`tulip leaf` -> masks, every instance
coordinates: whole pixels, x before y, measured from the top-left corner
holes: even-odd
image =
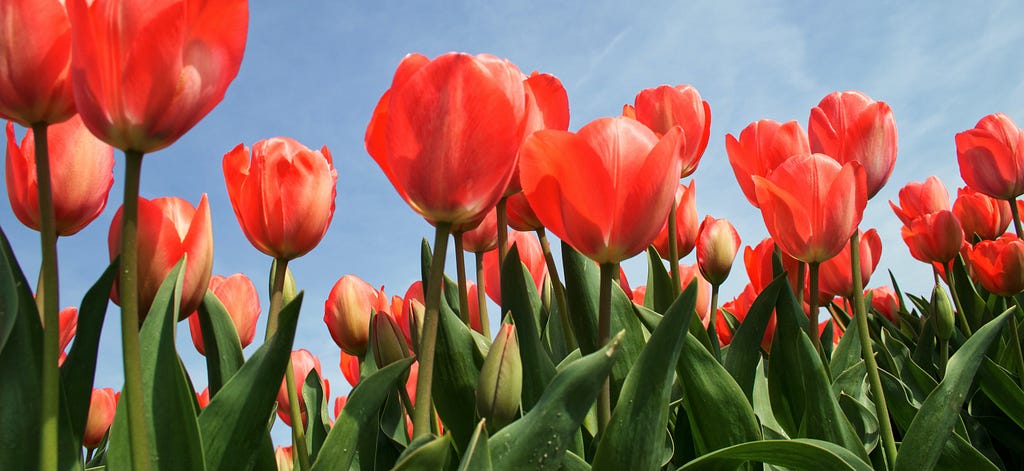
[[[654,331],[626,379],[608,425],[600,441],[592,464],[594,469],[605,470],[634,469],[657,469],[661,463],[660,454],[665,438],[671,389],[675,377],[674,370],[684,343],[688,335],[687,330],[690,318],[694,314],[697,286],[692,283],[689,288],[672,304]],[[688,371],[689,375],[701,375],[696,371]]]
[[[666,270],[661,258],[654,247],[652,246],[647,248],[648,262],[648,275],[646,291],[643,302],[643,306],[660,314],[664,314],[669,307],[673,302],[674,294],[673,285],[670,273]]]
[[[567,449],[574,441],[577,431],[611,371],[619,347],[625,334],[620,332],[602,349],[573,362],[557,373],[533,409],[521,418],[497,432],[488,442],[495,470],[556,470],[560,468]]]
[[[305,435],[307,448],[311,462],[315,460],[329,431],[331,422],[327,406],[328,399],[325,395],[322,385],[322,381],[316,370],[311,369],[301,387],[302,398],[307,410],[307,415]]]
[[[944,378],[925,400],[905,434],[895,465],[895,470],[932,469],[938,461],[943,446],[953,433],[953,429],[976,373],[987,351],[994,341],[998,339],[1003,328],[1010,316],[1014,315],[1015,308],[1011,308],[976,331],[949,360]]]
[[[790,290],[782,290],[777,307],[777,327],[768,361],[768,383],[772,408],[776,417],[791,437],[819,439],[842,445],[867,462],[868,456],[852,425],[843,413],[831,388],[831,384],[820,356],[810,342],[802,327],[807,325],[807,317]]]
[[[518,338],[523,375],[522,382],[522,409],[527,412],[534,406],[555,374],[554,366],[542,343],[539,329],[536,320],[541,309],[541,305],[533,281],[521,261],[517,246],[513,245],[509,250],[502,265],[501,276],[502,307],[504,311],[511,312]]]
[[[175,330],[179,307],[185,257],[183,257],[170,272],[159,288],[140,332],[140,356],[142,371],[143,400],[151,466],[163,469],[200,470],[205,469],[203,444],[196,418],[195,397],[174,344]],[[112,426],[108,462],[111,469],[131,469],[126,411],[120,404]],[[131,394],[126,390],[121,394]]]
[[[850,322],[847,327],[838,345],[833,352],[830,361],[830,369],[833,373],[846,371],[857,363],[862,361],[861,351],[861,347],[857,322]]]
[[[431,435],[425,435],[413,440],[400,456],[392,470],[397,471],[424,470],[435,470],[446,469],[450,460],[453,443],[449,434],[436,438]]]
[[[209,393],[211,398],[215,396],[223,386],[225,382],[235,374],[245,361],[236,328],[225,307],[212,291],[207,290],[196,314],[199,318],[207,367]]]
[[[387,366],[363,378],[351,392],[335,424],[330,431],[313,466],[313,471],[330,470],[348,470],[355,458],[358,441],[361,434],[375,431],[369,429],[371,422],[376,418],[383,403],[389,393],[406,375],[407,370],[414,360],[407,358]]]
[[[788,440],[767,440],[744,443],[731,446],[700,457],[678,469],[682,471],[697,470],[732,471],[745,462],[760,462],[798,470],[816,470],[827,469],[831,470],[870,471],[872,467],[856,454],[834,443],[812,439],[792,439]]]
[[[209,469],[243,469],[248,464],[243,460],[238,460],[238,456],[252,456],[261,444],[261,438],[266,432],[267,421],[273,413],[277,394],[290,358],[303,292],[280,310],[278,329],[226,383],[199,415],[199,425],[202,432],[206,454],[206,462]]]
[[[730,343],[723,362],[725,368],[735,380],[749,401],[752,399],[756,370],[761,357],[761,347],[765,332],[775,308],[780,290],[786,286],[786,277],[783,275],[778,277],[766,287],[757,297],[751,306],[744,320],[735,331],[734,335]]]
[[[488,471],[492,469],[492,464],[489,450],[487,429],[485,420],[481,420],[478,424],[471,439],[462,455],[462,458],[457,471]]]
[[[1007,371],[988,358],[984,358],[978,373],[978,382],[981,389],[988,398],[1010,419],[1020,427],[1024,429],[1024,392]]]
[[[474,407],[479,373],[484,359],[480,354],[470,330],[458,317],[448,304],[442,301],[440,307],[435,351],[432,390],[433,402],[442,420],[451,432],[457,447],[462,448],[469,440],[477,420]]]
[[[33,295],[5,235],[0,230],[0,328],[6,330],[6,340],[0,348],[0,406],[0,443],[0,469],[29,469],[37,467],[39,448],[41,396],[40,370],[42,363],[42,328]]]

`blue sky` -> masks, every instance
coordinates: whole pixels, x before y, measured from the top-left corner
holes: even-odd
[[[221,166],[222,155],[238,144],[280,135],[292,137],[311,147],[329,146],[339,173],[337,207],[331,227],[320,247],[291,265],[300,288],[307,291],[295,346],[318,354],[335,396],[348,388],[338,368],[338,351],[322,322],[324,301],[335,280],[350,272],[399,296],[419,275],[419,239],[433,235],[433,228],[407,207],[363,148],[363,134],[375,102],[388,86],[395,67],[406,53],[419,52],[432,57],[447,51],[485,52],[509,58],[525,72],[537,70],[558,75],[568,91],[573,130],[600,116],[617,115],[639,90],[664,84],[693,84],[712,107],[711,141],[696,173],[698,214],[729,218],[748,246],[767,236],[759,213],[746,202],[727,162],[723,137],[758,119],[798,120],[805,129],[810,108],[831,91],[857,89],[892,106],[899,132],[899,157],[887,186],[869,203],[861,228],[877,228],[883,240],[882,262],[869,286],[889,284],[884,270],[891,269],[905,290],[920,294],[930,291],[931,268],[912,259],[899,234],[900,224],[887,204],[904,184],[937,174],[954,196],[960,185],[953,136],[989,113],[1004,112],[1024,126],[1024,73],[1019,46],[1024,43],[1024,4],[997,0],[969,10],[953,2],[875,2],[749,1],[727,2],[548,2],[438,2],[252,2],[247,51],[239,74],[220,105],[175,145],[144,158],[141,194],[145,197],[178,196],[197,204],[202,193],[208,193],[214,221],[215,274],[245,273],[255,281],[267,310],[267,274],[271,260],[250,246],[237,224],[226,193]],[[108,208],[90,227],[59,242],[62,305],[76,304],[108,263],[106,238],[111,218],[120,204],[124,158],[119,154]],[[0,204],[0,220],[29,278],[34,279],[39,263],[38,234],[20,225],[7,204]],[[96,387],[121,387],[118,312],[112,308],[104,330]],[[179,324],[179,350],[198,387],[205,386],[204,362],[191,345],[186,323]],[[723,301],[737,295],[746,280],[739,264],[723,289]],[[634,287],[646,279],[645,262],[639,258],[623,264]],[[283,441],[288,435],[279,424],[274,437]]]

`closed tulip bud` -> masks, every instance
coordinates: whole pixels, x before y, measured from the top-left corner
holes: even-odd
[[[377,312],[371,319],[370,327],[374,358],[378,368],[382,368],[395,362],[409,357],[409,351],[400,329],[388,313]]]
[[[294,375],[294,379],[297,390],[301,390],[306,379],[311,371],[316,371],[319,377],[322,378],[322,374],[321,365],[318,358],[305,349],[300,349],[292,352],[290,356]],[[286,380],[282,379],[276,399],[278,404],[278,415],[286,425],[292,426],[290,411],[290,404],[286,386]],[[297,398],[303,422],[305,423],[307,415],[306,412],[306,405],[303,397],[300,393]],[[329,391],[325,388],[325,396],[329,396]]]
[[[727,219],[716,219],[710,216],[706,216],[699,229],[696,246],[697,252],[698,265],[703,277],[713,285],[720,285],[728,276],[733,262],[741,244],[741,240],[733,225]]]
[[[689,254],[695,246],[699,228],[699,222],[695,200],[695,180],[688,185],[679,185],[675,193],[676,213],[676,232],[678,257],[683,257]],[[668,220],[652,243],[652,244],[663,259],[668,260],[670,249],[668,235]]]
[[[894,212],[904,225],[910,225],[914,219],[930,213],[950,209],[948,191],[940,180],[935,176],[930,176],[923,182],[910,182],[899,191],[899,207],[891,201],[889,203]]]
[[[496,431],[512,421],[519,411],[522,388],[522,363],[520,358],[518,342],[514,325],[504,323],[490,349],[481,369],[476,392],[477,413],[485,419],[489,430]]]
[[[932,319],[936,337],[942,340],[948,340],[952,335],[954,329],[955,317],[954,309],[949,297],[942,285],[937,283],[934,288],[931,301],[932,307]]]
[[[338,346],[352,355],[361,356],[365,354],[369,337],[370,316],[374,313],[386,310],[387,299],[385,295],[355,275],[345,275],[337,281],[331,291],[325,304],[325,311],[324,320],[332,337]]]
[[[207,387],[201,392],[196,394],[197,400],[198,405],[200,409],[203,409],[210,404],[210,399],[209,388]]]
[[[114,418],[116,407],[116,396],[114,390],[110,388],[105,388],[101,389],[93,389],[91,397],[87,421],[83,437],[83,446],[90,449],[98,447],[109,428]]]
[[[258,294],[252,281],[245,274],[237,273],[228,277],[217,275],[210,277],[209,289],[224,306],[236,330],[240,343],[243,348],[247,347],[254,339],[257,320],[261,311]],[[198,311],[189,316],[189,326],[193,342],[199,354],[205,355],[205,350],[199,316],[201,315]]]
[[[410,315],[409,319],[410,335],[412,341],[413,351],[418,352],[418,348],[420,337],[423,327],[423,323],[425,315],[425,307],[423,303],[416,299],[410,301]]]
[[[292,471],[294,468],[293,447],[289,446],[285,447],[277,446],[275,450],[275,458],[278,471]]]

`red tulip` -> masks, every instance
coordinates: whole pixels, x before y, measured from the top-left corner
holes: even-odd
[[[334,214],[337,176],[330,153],[325,145],[320,151],[310,150],[293,139],[278,137],[257,142],[251,150],[240,143],[223,157],[223,168],[228,192],[236,217],[246,236],[256,249],[270,256],[289,260],[302,256],[319,244],[326,232]]]
[[[808,125],[808,135],[812,152],[829,155],[841,164],[856,162],[862,165],[866,174],[867,194],[868,199],[874,196],[888,180],[893,170],[897,153],[897,130],[891,108],[884,102],[874,100],[859,91],[832,92],[823,98],[816,108],[812,108]]]
[[[475,56],[448,52],[432,60],[418,54],[407,55],[398,66],[390,89],[382,96],[375,109],[365,135],[366,148],[404,200],[431,224],[450,223],[455,231],[460,227],[473,227],[504,195],[516,168],[517,155],[526,128],[527,98],[522,73],[511,63],[489,56]]]
[[[716,320],[716,332],[719,337],[720,344],[723,346],[730,344],[734,333],[729,327],[728,323],[721,311],[726,311],[738,321],[742,323],[748,314],[751,307],[758,295],[758,291],[752,285],[748,284],[744,289],[739,296],[730,301],[725,303],[721,308]],[[769,351],[774,334],[776,323],[776,318],[774,312],[769,316],[769,320],[762,338],[761,346],[765,351]]]
[[[523,193],[519,192],[508,197],[506,204],[507,217],[509,226],[518,231],[534,231],[543,227],[543,226],[530,206]]]
[[[93,389],[91,397],[87,421],[83,437],[83,446],[90,449],[98,447],[113,421],[117,404],[116,397],[114,390],[110,388],[104,388],[102,389]]]
[[[716,285],[723,283],[728,276],[737,253],[741,244],[741,239],[732,224],[726,219],[716,219],[707,215],[700,226],[696,244],[698,265],[701,273],[711,284]]]
[[[340,352],[340,362],[339,366],[345,378],[351,386],[355,387],[359,382],[361,373],[360,368],[360,361],[358,357],[349,354],[342,350]]]
[[[729,134],[726,135],[726,148],[730,164],[741,188],[748,201],[754,206],[758,207],[752,176],[766,177],[787,159],[792,156],[811,153],[807,135],[797,121],[791,121],[781,124],[772,120],[764,119],[752,123],[742,130],[738,139]]]
[[[774,280],[773,256],[775,245],[774,239],[765,238],[755,247],[747,246],[744,250],[744,263],[747,274],[754,291],[757,295]],[[797,278],[799,261],[782,252],[782,264],[792,287],[798,286]],[[806,283],[806,274],[804,280],[798,283]]]
[[[545,130],[532,134],[523,145],[520,167],[523,188],[530,205],[546,228],[586,256],[600,263],[616,263],[643,251],[656,237],[669,211],[682,163],[677,157],[677,149],[683,141],[681,128],[674,128],[659,141],[654,133],[635,120],[620,117],[598,119],[586,125],[577,133]]]
[[[677,232],[677,249],[679,257],[684,257],[692,251],[696,243],[699,226],[699,221],[695,201],[695,180],[688,185],[679,184],[675,192]],[[652,244],[662,258],[667,260],[669,256],[668,221],[666,221]]]
[[[935,176],[930,176],[923,183],[913,182],[909,183],[899,191],[899,198],[900,206],[896,206],[893,202],[889,203],[894,212],[904,225],[909,225],[912,220],[926,214],[950,209],[948,192],[940,180]]]
[[[278,445],[275,449],[275,459],[278,471],[294,471],[294,459],[292,446],[283,447]]]
[[[955,138],[960,174],[969,187],[997,199],[1008,200],[1024,193],[1024,134],[1007,115],[1000,113],[984,116],[974,128],[958,133]]]
[[[821,263],[819,270],[819,292],[831,297],[835,296],[850,297],[854,295],[852,275],[852,264],[849,240],[841,251],[834,257]],[[874,228],[860,234],[859,243],[860,266],[862,285],[868,282],[880,259],[882,249],[881,240]]]
[[[67,347],[71,342],[77,331],[78,315],[78,309],[75,307],[68,307],[59,311],[59,349],[61,353],[59,359],[59,364],[63,364],[66,357],[65,351]]]
[[[757,199],[769,233],[782,250],[797,259],[808,263],[819,262],[829,259],[839,252],[860,223],[867,199],[864,169],[857,162],[850,162],[841,166],[829,157],[820,153],[790,157],[767,178],[753,176]]]
[[[974,190],[969,187],[964,187],[957,190],[957,198],[953,204],[952,210],[960,222],[966,237],[972,242],[975,235],[984,240],[994,240],[1006,231],[1012,219],[1010,206],[1008,201],[995,199]]]
[[[145,317],[161,284],[181,257],[187,254],[187,262],[183,270],[184,277],[179,314],[180,321],[197,309],[209,285],[213,260],[213,242],[210,210],[205,193],[196,208],[181,198],[171,197],[149,200],[140,197],[138,201],[138,294],[140,319]],[[121,225],[122,209],[118,209],[112,221],[108,238],[111,261],[121,253]],[[112,299],[119,304],[118,285],[115,281]]]
[[[248,22],[248,2],[244,0],[223,0],[200,2],[177,0],[161,0],[142,3],[119,0],[68,0],[68,10],[72,26],[72,57],[71,70],[76,105],[86,125],[100,139],[120,149],[148,153],[168,146],[195,125],[221,101],[228,86],[238,72],[245,47]]]
[[[898,322],[899,316],[899,309],[900,301],[895,291],[887,285],[867,290],[871,293],[871,307],[884,316],[892,322]]]
[[[646,297],[646,285],[642,285],[632,289],[632,294],[631,299],[634,303],[642,306]]]
[[[469,230],[462,233],[463,250],[474,253],[481,253],[489,251],[497,247],[497,220],[496,209],[491,209],[477,227]]]
[[[319,359],[304,348],[291,352],[291,360],[296,388],[301,391],[306,378],[311,371],[315,370],[322,381],[323,376]],[[292,426],[290,414],[290,404],[286,386],[286,381],[282,380],[277,396],[278,409],[277,410],[278,415],[286,425]],[[302,420],[304,425],[306,421],[306,405],[300,392],[298,399]],[[329,397],[329,388],[322,382],[325,392],[325,397]]]
[[[556,76],[534,72],[524,81],[527,103],[527,109],[524,126],[523,140],[537,130],[548,129],[567,131],[570,118],[568,97],[565,88]],[[518,165],[516,166],[506,192],[506,196],[521,193]]]
[[[209,283],[209,289],[220,301],[224,306],[234,325],[242,347],[247,347],[254,339],[257,320],[261,311],[258,294],[252,281],[245,274],[237,273],[228,277],[217,275],[212,276]],[[193,342],[199,354],[205,355],[205,351],[198,311],[189,316],[189,326]]]
[[[711,112],[708,103],[702,100],[697,90],[689,85],[678,85],[674,86],[663,85],[640,91],[635,98],[635,119],[646,125],[660,137],[667,134],[676,126],[682,126],[685,145],[678,147],[678,156],[683,161],[680,177],[684,178],[694,172],[708,144],[711,124]]]
[[[340,396],[336,398],[334,408],[334,413],[335,421],[339,417],[344,407],[347,402],[347,396]]]
[[[925,263],[937,262],[945,266],[956,257],[964,243],[964,234],[959,221],[951,211],[945,210],[924,215],[913,220],[911,224],[902,228],[902,236],[913,257]]]
[[[510,247],[514,244],[517,248],[521,262],[525,265],[537,288],[538,292],[542,290],[544,279],[548,274],[546,262],[539,240],[534,233],[509,230],[509,241]],[[500,269],[497,250],[493,250],[484,254],[485,293],[497,304],[501,305]]]
[[[340,348],[353,355],[360,356],[365,354],[369,337],[370,316],[377,312],[387,311],[387,298],[382,289],[377,290],[355,275],[345,275],[335,283],[325,303],[324,321],[334,341]]]
[[[27,126],[37,123],[56,123],[63,122],[74,114],[75,109],[70,78],[71,46],[71,24],[63,0],[9,0],[0,3],[0,78],[0,116]]]
[[[210,401],[209,388],[207,387],[201,392],[196,395],[199,408],[203,409],[208,406]]]
[[[632,301],[632,295],[633,291],[630,285],[625,272],[620,265],[619,270],[618,284],[620,288],[628,298]]]
[[[394,312],[397,322],[402,330],[406,340],[410,346],[415,346],[412,335],[412,326],[417,320],[417,316],[416,309],[420,310],[419,316],[423,315],[422,310],[425,304],[424,297],[424,293],[422,281],[417,280],[410,285],[403,297],[403,302],[401,308],[398,312]],[[414,301],[418,304],[418,308],[414,306]],[[422,317],[418,322],[422,323]]]
[[[63,236],[74,235],[99,216],[105,207],[109,191],[113,183],[114,149],[95,138],[83,125],[77,114],[70,119],[60,124],[49,126],[48,141],[53,203],[57,234]],[[40,213],[35,158],[34,131],[28,130],[19,148],[15,138],[13,124],[9,122],[6,129],[7,141],[6,175],[7,191],[14,214],[25,225],[38,231],[40,227]]]
[[[1012,234],[1005,234],[997,239],[990,241],[981,241],[968,251],[968,256],[972,277],[980,283],[987,291],[1002,296],[1012,296],[1024,291],[1024,242]]]
[[[707,318],[710,312],[711,284],[704,278],[696,264],[690,265],[681,263],[679,266],[681,289],[684,290],[693,282],[697,282],[697,293],[695,310],[701,319]]]

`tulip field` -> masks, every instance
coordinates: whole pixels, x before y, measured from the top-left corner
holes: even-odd
[[[220,150],[215,167],[249,254],[267,276],[215,274],[212,198],[140,197],[149,154],[175,146],[222,102],[252,50],[249,1],[0,0],[0,116],[6,120],[5,184],[13,217],[0,223],[0,470],[734,470],[1024,470],[1024,238],[1019,197],[1024,194],[1024,132],[1000,109],[970,119],[977,124],[949,136],[948,162],[960,170],[955,197],[936,175],[905,182],[891,178],[901,149],[896,115],[884,97],[853,90],[828,92],[798,120],[778,121],[765,116],[727,133],[712,132],[712,103],[693,85],[655,85],[627,92],[633,101],[575,126],[568,82],[494,53],[412,53],[393,59],[391,82],[378,84],[374,106],[363,110],[361,159],[375,164],[411,220],[431,229],[433,237],[401,242],[420,251],[399,268],[417,280],[390,297],[365,274],[316,273],[337,282],[320,300],[304,291],[300,261],[331,240],[325,236],[337,219],[338,190],[359,192],[360,181],[339,182],[339,162],[328,147],[308,147],[295,137],[268,137]],[[62,296],[59,237],[74,237],[106,212],[112,213],[102,273],[77,300]],[[724,142],[723,156],[739,190],[730,194],[709,184],[700,190],[759,214],[767,239],[745,234],[725,216],[698,216],[695,184],[710,144]],[[865,213],[876,206],[899,222],[898,236],[926,274],[927,292],[913,292],[879,267],[886,227],[868,228]],[[99,384],[97,371],[109,367],[107,317],[119,327],[116,366],[124,385]],[[330,335],[331,352],[311,352],[301,327],[313,324]],[[12,225],[39,237],[31,252],[10,242]],[[322,358],[335,358],[348,386],[330,385]],[[631,259],[646,267],[644,280],[627,280],[623,264]],[[123,187],[123,201],[107,201],[115,182]],[[878,196],[886,186],[900,188],[893,201]],[[204,364],[182,360],[194,346]],[[192,339],[177,342],[179,323]]]

